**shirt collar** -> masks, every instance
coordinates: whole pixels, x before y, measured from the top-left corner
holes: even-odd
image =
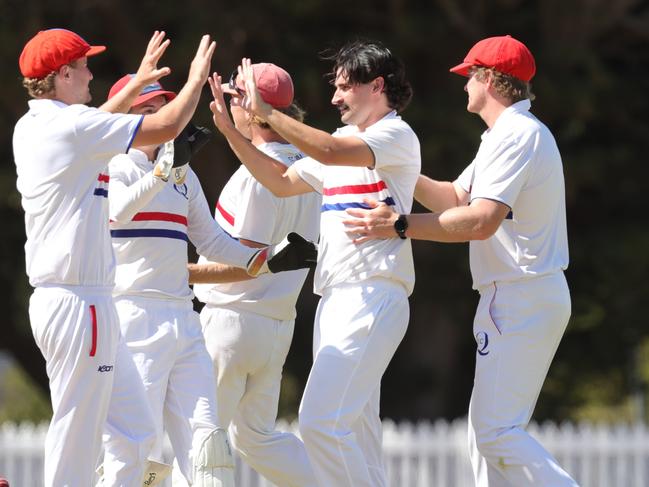
[[[491,128],[484,131],[481,137],[483,140],[500,125],[504,124],[509,117],[515,114],[519,113],[528,112],[531,107],[531,102],[529,99],[525,99],[514,103],[505,109],[496,120],[495,124]]]
[[[67,104],[58,100],[52,99],[32,99],[28,101],[28,105],[31,111],[36,113],[45,111],[50,110],[60,109],[64,108],[68,106]]]
[[[396,110],[393,109],[387,113],[380,119],[373,124],[369,126],[366,130],[369,129],[380,122],[384,120],[396,118],[400,118],[400,117],[396,111]],[[354,125],[348,125],[349,129],[348,130],[353,133],[357,133],[360,132],[358,126]]]

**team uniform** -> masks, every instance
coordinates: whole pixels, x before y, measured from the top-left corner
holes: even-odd
[[[366,142],[376,157],[374,169],[345,166],[325,166],[310,158],[301,159],[293,166],[301,178],[323,196],[318,261],[315,273],[315,292],[321,295],[314,324],[314,361],[301,402],[299,420],[301,435],[320,486],[378,487],[387,485],[382,459],[379,409],[380,379],[406,331],[409,315],[408,296],[414,287],[414,271],[410,241],[398,239],[374,240],[356,245],[347,235],[342,221],[347,218],[346,209],[364,207],[363,198],[368,197],[385,202],[402,214],[411,210],[414,189],[421,166],[419,141],[410,127],[393,111],[361,133],[356,126],[347,126],[338,130],[333,136],[355,136]]]
[[[225,433],[217,430],[218,421],[212,365],[204,343],[198,314],[193,311],[191,290],[188,285],[187,242],[192,241],[200,253],[229,264],[244,268],[256,250],[243,246],[227,235],[214,221],[195,173],[189,168],[184,184],[167,183],[152,175],[153,164],[142,151],[131,149],[128,154],[115,157],[110,161],[110,231],[117,260],[114,295],[122,332],[145,387],[156,427],[156,440],[151,457],[161,462],[164,430],[166,426],[181,472],[189,482],[198,481],[194,471],[203,445],[212,435]],[[129,485],[113,470],[123,460],[130,442],[121,425],[109,422],[107,430],[105,472],[115,485]]]
[[[474,323],[474,333],[478,345],[474,386],[470,405],[469,438],[471,457],[477,486],[573,486],[577,485],[549,453],[525,431],[552,359],[568,322],[571,307],[569,291],[562,271],[568,266],[568,251],[563,170],[560,155],[551,132],[529,112],[530,100],[523,100],[512,105],[501,114],[492,128],[484,133],[475,158],[455,182],[470,195],[470,199],[484,198],[506,204],[511,210],[494,235],[486,240],[470,241],[470,260],[474,287],[481,295]]]
[[[276,485],[308,487],[316,485],[302,442],[294,435],[275,431],[282,370],[292,339],[296,314],[295,304],[309,269],[264,275],[252,280],[224,284],[194,285],[197,298],[206,303],[201,313],[201,320],[208,350],[213,360],[217,382],[217,397],[221,423],[226,429],[229,424],[233,446],[250,465]],[[321,197],[313,193],[279,199],[254,179],[243,164],[232,176],[221,192],[215,212],[215,219],[231,236],[266,244],[278,244],[288,232],[294,231],[314,242],[318,236]],[[288,166],[302,158],[303,154],[290,144],[273,142],[258,145],[259,150]],[[198,263],[208,262],[202,255]]]
[[[118,394],[123,386],[132,390],[128,412],[134,421],[126,433],[136,447],[129,452],[128,466],[141,481],[148,452],[153,440],[153,427],[141,383],[133,378],[134,366],[129,354],[121,341],[118,320],[111,294],[114,282],[115,261],[108,230],[108,160],[114,155],[128,150],[142,121],[142,116],[109,114],[83,105],[69,105],[55,100],[39,99],[29,101],[29,110],[15,125],[13,145],[18,178],[17,185],[25,212],[27,241],[25,245],[27,275],[35,290],[30,300],[29,313],[34,337],[46,361],[50,384],[53,414],[45,442],[44,485],[48,487],[87,487],[93,484],[97,459],[101,448],[101,435],[107,418],[120,422],[125,411],[119,408],[116,396],[111,399],[111,390]]]

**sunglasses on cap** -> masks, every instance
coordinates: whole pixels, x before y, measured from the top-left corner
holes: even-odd
[[[238,68],[235,68],[230,77],[228,82],[228,86],[231,90],[236,91],[236,92],[239,96],[244,97],[246,94],[245,90],[237,86],[236,81],[236,79],[238,75]]]

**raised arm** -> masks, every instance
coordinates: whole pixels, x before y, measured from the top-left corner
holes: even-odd
[[[155,31],[149,42],[140,66],[134,77],[130,80],[128,84],[114,96],[105,102],[99,109],[111,113],[127,113],[131,107],[132,104],[144,87],[157,81],[171,72],[169,67],[158,68],[157,64],[163,54],[170,43],[170,39],[164,40],[165,35],[165,31]]]
[[[250,59],[244,58],[240,67],[240,73],[245,83],[247,96],[247,108],[253,113],[271,125],[273,129],[285,139],[306,154],[321,163],[327,165],[341,165],[350,166],[373,167],[375,162],[373,152],[363,140],[355,136],[335,137],[324,131],[309,126],[300,122],[265,103],[257,90]]]
[[[167,181],[155,176],[153,169],[132,183],[128,175],[128,166],[133,165],[128,154],[120,154],[112,159],[109,165],[110,178],[109,187],[109,212],[111,220],[123,223],[129,221],[163,189]]]
[[[134,140],[133,145],[138,146],[159,144],[177,137],[190,120],[195,110],[199,100],[202,88],[209,74],[212,57],[216,46],[215,42],[210,41],[210,35],[204,35],[202,38],[190,68],[188,80],[175,99],[160,109],[157,113],[144,116],[142,124]]]
[[[214,100],[210,104],[210,108],[213,114],[213,120],[216,127],[226,138],[230,146],[237,157],[257,180],[277,196],[286,197],[310,192],[314,189],[299,177],[295,171],[260,151],[236,129],[230,117],[226,107],[221,86],[221,78],[215,73],[208,79]]]

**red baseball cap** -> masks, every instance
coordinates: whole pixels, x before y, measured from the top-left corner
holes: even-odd
[[[291,76],[283,68],[271,63],[257,63],[252,65],[254,78],[259,92],[263,100],[267,103],[276,108],[284,108],[288,107],[293,103],[294,95],[294,88]],[[241,89],[245,89],[244,84],[241,79],[237,76],[237,86]]]
[[[470,68],[476,66],[492,68],[499,72],[513,76],[525,82],[530,81],[536,72],[535,60],[528,48],[521,42],[510,36],[510,35],[486,38],[480,41],[473,46],[465,57],[464,62],[450,69],[451,72],[467,77]]]
[[[106,46],[91,46],[77,34],[69,30],[56,28],[38,32],[35,36],[28,41],[24,47],[19,59],[20,70],[22,75],[29,78],[42,78],[75,60],[87,56],[93,56],[106,50]]]
[[[144,87],[137,98],[133,102],[132,106],[137,106],[159,95],[164,95],[168,103],[176,97],[176,93],[164,90],[159,82],[155,82]],[[133,74],[127,74],[118,80],[111,88],[108,95],[108,99],[110,99],[123,89],[127,84],[135,75]]]

